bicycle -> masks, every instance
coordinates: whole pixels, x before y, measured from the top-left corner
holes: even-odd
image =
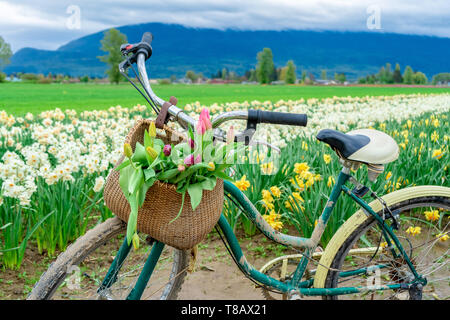
[[[380,197],[368,187],[356,180],[350,171],[364,164],[369,168],[369,177],[375,178],[383,170],[382,165],[395,160],[398,154],[398,146],[392,138],[378,131],[362,129],[347,133],[330,130],[321,130],[316,138],[330,145],[340,158],[342,168],[323,211],[310,238],[287,235],[274,230],[262,217],[255,207],[233,183],[225,181],[224,186],[226,193],[266,237],[275,242],[298,250],[303,249],[301,254],[285,256],[275,259],[258,270],[248,262],[234,233],[223,214],[220,218],[216,228],[233,260],[246,276],[261,287],[266,298],[299,299],[303,296],[321,296],[325,299],[350,298],[360,298],[383,299],[387,298],[406,299],[434,298],[437,293],[448,294],[448,245],[443,245],[441,239],[448,234],[449,223],[445,222],[440,235],[436,236],[431,232],[420,240],[410,238],[402,223],[403,219],[412,219],[425,210],[450,210],[450,188],[441,186],[416,186],[398,190]],[[49,268],[35,285],[28,299],[46,299],[67,297],[70,293],[73,298],[128,299],[132,300],[144,298],[175,299],[180,290],[189,268],[189,255],[196,253],[172,248],[148,237],[147,245],[134,252],[125,239],[114,257],[108,257],[109,249],[105,244],[119,246],[118,235],[125,233],[126,224],[115,216],[98,225],[74,242]],[[188,125],[195,126],[196,121],[178,108],[173,98],[169,103],[158,97],[152,90],[146,70],[145,62],[152,55],[152,34],[145,33],[140,43],[123,45],[121,49],[127,59],[119,66],[123,75],[136,62],[139,74],[134,71],[147,96],[132,83],[147,100],[158,115],[157,121],[176,121],[185,129]],[[215,139],[226,142],[226,133],[218,127],[229,120],[247,120],[247,128],[235,137],[249,144],[259,123],[307,126],[307,117],[303,114],[292,114],[252,110],[225,112],[212,120]],[[362,208],[351,216],[337,231],[323,252],[316,252],[319,241],[333,210],[335,204],[342,194],[349,197]],[[368,203],[361,198],[368,192],[374,200]],[[84,283],[72,274],[74,270],[83,276]],[[306,269],[310,264],[317,267],[311,270]]]

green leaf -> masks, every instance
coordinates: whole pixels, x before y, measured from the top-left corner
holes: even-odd
[[[145,129],[144,136],[144,143],[145,149],[150,146],[151,148],[152,146],[152,139],[149,134],[147,129],[146,131]]]
[[[176,168],[172,169],[170,169],[164,172],[162,172],[158,175],[158,179],[161,180],[168,180],[176,176],[179,172],[180,171]]]
[[[119,183],[119,184],[125,196],[128,197],[129,193],[128,188],[129,190],[129,182],[132,175],[135,171],[135,169],[131,166],[123,168],[120,172]]]
[[[214,174],[216,177],[224,180],[232,181],[234,180],[225,173],[221,171],[217,171],[215,172],[214,173]]]
[[[169,222],[169,224],[175,221],[181,214],[184,204],[185,196],[185,192],[183,192],[182,197],[182,201],[180,209],[176,217]]]
[[[150,165],[149,168],[153,168],[160,163],[164,161],[162,160],[158,158],[159,159],[155,159]]]
[[[136,144],[135,151],[131,159],[135,162],[138,162],[144,165],[147,163],[147,157],[146,155],[147,153],[144,146],[138,142]]]
[[[140,187],[141,183],[144,182],[144,177],[142,169],[138,167],[139,168],[135,169],[131,175],[128,185],[128,191],[130,194],[134,194],[136,190]]]
[[[124,161],[114,170],[119,171],[127,166],[131,165],[130,164],[130,160],[128,159]]]
[[[138,199],[139,207],[143,207],[142,206],[145,200],[147,192],[152,185],[153,185],[156,180],[156,178],[151,178],[151,179],[142,184],[142,185],[139,190],[138,195]]]
[[[193,210],[197,209],[196,208],[200,203],[202,198],[203,192],[202,183],[195,183],[197,184],[192,184],[188,186],[187,190],[190,196],[191,200],[191,205]]]
[[[207,179],[202,182],[201,183],[202,188],[206,190],[212,191],[215,187],[217,182],[217,179],[214,177],[207,177],[205,178]]]
[[[136,231],[137,226],[138,206],[137,194],[131,194],[129,198],[128,199],[131,209],[130,214],[128,219],[127,230],[127,242],[129,246],[130,244],[133,236]]]
[[[144,173],[145,181],[149,180],[151,178],[155,177],[156,173],[154,172],[156,171],[151,168],[148,168],[144,170]]]
[[[189,136],[193,141],[194,139],[194,135],[193,130],[191,125],[190,124],[188,129],[189,131]]]
[[[163,141],[160,139],[155,139],[154,144],[154,146],[159,146],[160,148],[161,151],[163,149],[165,145]]]

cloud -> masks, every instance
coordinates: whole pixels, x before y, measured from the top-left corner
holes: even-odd
[[[390,32],[450,37],[450,1],[444,0],[429,1],[417,0],[362,0],[358,1],[338,0],[248,0],[244,1],[230,0],[198,0],[194,1],[182,0],[96,0],[81,0],[59,1],[41,0],[38,5],[35,0],[8,1],[0,0],[0,35],[11,43],[14,51],[25,46],[31,46],[43,49],[55,49],[65,43],[78,37],[109,28],[130,24],[150,22],[176,23],[191,27],[226,29],[226,28],[252,30],[276,30],[293,29]],[[80,29],[71,29],[66,26],[71,14],[66,11],[71,4],[80,7]],[[370,6],[375,7],[379,13],[380,30],[369,30],[366,23],[372,12],[366,11]]]

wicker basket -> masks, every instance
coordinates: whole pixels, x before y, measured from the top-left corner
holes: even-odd
[[[212,191],[204,190],[202,200],[194,212],[191,207],[189,194],[186,193],[183,209],[179,217],[174,222],[168,223],[178,215],[182,201],[182,194],[176,192],[176,186],[158,181],[148,190],[143,206],[138,211],[137,229],[164,243],[179,249],[188,249],[193,247],[204,239],[216,224],[220,217],[223,207],[224,195],[223,180],[218,179],[216,186]],[[131,209],[119,185],[120,173],[114,169],[109,173],[104,190],[104,198],[107,207],[122,220],[127,222]],[[136,142],[143,143],[144,131],[148,130],[151,120],[139,120],[131,130],[126,138],[125,142],[130,144],[134,150]],[[177,144],[183,141],[185,137],[165,126],[163,131],[157,131],[157,137],[167,143]],[[116,167],[123,161],[124,157],[121,157]]]

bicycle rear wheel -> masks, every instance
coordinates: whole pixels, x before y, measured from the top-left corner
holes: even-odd
[[[362,291],[356,294],[342,295],[338,299],[369,299],[373,300],[384,299],[414,300],[421,299],[446,299],[450,297],[449,241],[450,223],[449,219],[450,199],[450,196],[418,196],[394,203],[389,205],[390,210],[399,214],[400,228],[395,233],[418,274],[425,277],[427,281],[426,286],[405,286],[415,280],[412,272],[394,244],[389,248],[381,228],[372,216],[366,216],[344,240],[335,254],[325,281],[325,288],[379,286],[405,284],[402,288],[387,290]],[[350,249],[371,249],[367,255],[351,254]],[[367,270],[365,272],[348,276],[341,276],[359,268]],[[337,299],[339,296],[327,296],[326,299]]]
[[[117,276],[117,280],[109,289],[96,293],[124,239],[126,231],[126,224],[116,217],[114,217],[96,226],[67,248],[65,252],[61,253],[35,285],[28,298],[30,300],[61,299],[74,299],[78,300],[91,299],[125,299],[133,287],[144,265],[152,246],[141,238],[141,246],[137,251],[131,250],[123,263]],[[186,251],[180,250],[165,246],[141,299],[176,299],[187,272],[188,262],[188,255]]]

